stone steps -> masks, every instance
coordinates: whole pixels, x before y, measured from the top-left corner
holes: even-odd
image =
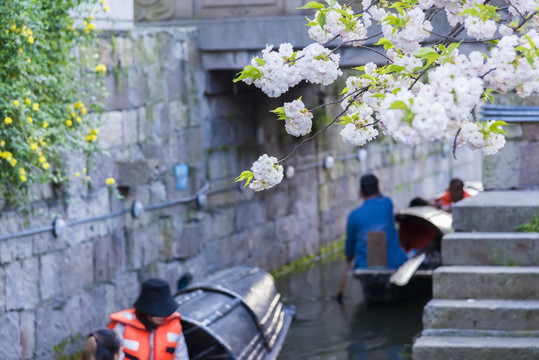
[[[415,341],[413,348],[413,360],[432,360],[436,359],[451,360],[507,360],[511,359],[520,360],[535,360],[539,359],[539,338],[533,337],[499,337],[477,336],[422,336]]]
[[[536,216],[539,210],[539,191],[527,190],[511,190],[509,191],[485,191],[478,194],[476,196],[467,198],[453,205],[453,221],[452,226],[455,231],[464,232],[510,232],[515,231],[515,227],[521,224],[529,221]]]
[[[445,265],[485,265],[508,266],[539,266],[539,233],[499,233],[479,232],[471,233],[467,232],[465,233],[451,233],[444,236],[442,243],[442,263]]]
[[[518,300],[539,300],[539,267],[535,267],[515,266],[511,267],[501,266],[441,266],[434,271],[433,276],[433,298],[440,299],[495,299]]]
[[[539,300],[494,300],[486,299],[474,300],[476,299],[462,300],[433,299],[425,306],[423,314],[423,325],[424,329],[454,329],[477,330],[508,331],[535,331],[539,329]]]

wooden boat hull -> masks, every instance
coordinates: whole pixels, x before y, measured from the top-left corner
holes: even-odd
[[[244,266],[225,269],[198,283],[193,285],[175,295],[182,318],[182,326],[191,360],[214,359],[241,360],[245,359],[262,360],[273,360],[277,357],[295,312],[293,308],[283,306],[272,277],[260,268]]]
[[[365,299],[369,302],[378,303],[386,303],[400,301],[416,297],[425,296],[432,296],[432,270],[418,270],[406,285],[400,286],[390,283],[389,278],[396,270],[382,269],[355,269],[352,275],[361,282]]]

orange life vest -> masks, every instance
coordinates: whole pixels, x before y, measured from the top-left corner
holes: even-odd
[[[117,323],[121,323],[125,325],[125,330],[123,338],[123,350],[125,355],[125,359],[132,360],[173,360],[175,351],[182,333],[182,329],[180,321],[180,314],[176,311],[166,319],[165,323],[155,329],[153,339],[153,344],[150,344],[150,334],[142,323],[136,318],[134,308],[111,314],[110,317],[112,321],[108,326],[112,330]]]

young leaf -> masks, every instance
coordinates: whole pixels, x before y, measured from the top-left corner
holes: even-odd
[[[243,171],[235,180],[235,182],[240,182],[244,180],[246,180],[246,182],[244,185],[245,188],[250,182],[254,176],[253,172],[249,171]]]
[[[324,5],[315,1],[311,1],[309,2],[303,6],[296,9],[324,9],[325,7]]]

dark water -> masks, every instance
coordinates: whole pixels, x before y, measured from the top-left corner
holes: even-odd
[[[280,354],[277,360],[306,359],[319,360],[326,359],[380,360],[392,359],[411,359],[411,349],[413,338],[420,333],[422,325],[421,321],[422,311],[428,299],[422,298],[394,304],[370,304],[365,302],[359,281],[352,277],[347,280],[343,305],[339,304],[335,299],[340,279],[344,270],[344,261],[341,256],[317,263],[305,270],[281,276],[277,280],[277,286],[285,303],[295,305],[296,309],[296,319],[292,324]]]

